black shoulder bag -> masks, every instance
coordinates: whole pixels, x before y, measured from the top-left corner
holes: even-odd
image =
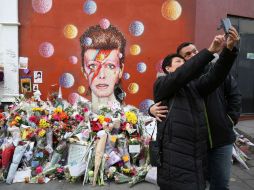
[[[168,120],[170,113],[174,103],[175,95],[172,99],[172,101],[169,100],[169,104],[171,102],[170,106],[169,111],[166,118],[165,119],[164,124],[162,130],[162,134],[159,139],[153,140],[152,139],[155,129],[156,125],[154,128],[151,137],[151,141],[149,143],[149,150],[150,164],[153,166],[157,167],[161,166],[162,147],[162,145],[164,136],[164,132],[166,127],[167,120]]]

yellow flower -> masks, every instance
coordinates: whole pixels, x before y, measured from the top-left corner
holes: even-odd
[[[132,124],[136,124],[138,120],[138,119],[135,113],[130,111],[126,112],[125,114],[127,122],[130,122]]]
[[[49,123],[46,123],[48,122],[44,119],[40,119],[39,123],[39,127],[44,128],[49,127]]]
[[[130,168],[122,168],[122,171],[127,174],[131,172]]]
[[[46,132],[46,130],[42,129],[41,129],[38,134],[39,137],[41,137],[45,136]]]
[[[20,116],[16,116],[15,119],[16,122],[18,122],[22,119],[21,118]]]
[[[116,142],[117,138],[114,134],[113,137],[112,135],[110,139],[114,144]]]
[[[54,109],[54,113],[62,113],[62,111],[63,111],[61,107],[58,107]]]
[[[39,112],[43,111],[43,109],[39,107],[34,107],[36,108],[32,108],[32,111],[39,111]]]
[[[27,130],[23,130],[21,138],[23,139],[21,140],[26,140],[26,138],[29,133]]]
[[[128,155],[124,155],[122,158],[122,159],[124,162],[128,162],[129,160],[129,156]]]
[[[104,121],[105,117],[106,116],[101,115],[100,116],[99,114],[98,119],[101,125]]]

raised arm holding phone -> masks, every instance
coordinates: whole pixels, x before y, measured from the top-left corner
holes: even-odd
[[[157,79],[154,86],[154,97],[156,104],[151,107],[150,111],[158,120],[158,128],[157,139],[163,139],[161,143],[162,149],[162,164],[158,169],[158,176],[157,181],[161,189],[194,190],[201,190],[205,189],[207,154],[207,141],[210,139],[208,133],[208,123],[205,105],[205,100],[209,93],[212,93],[225,79],[238,53],[234,47],[239,38],[237,31],[231,26],[227,39],[222,35],[216,36],[208,50],[202,50],[201,52],[195,51],[190,47],[186,48],[190,53],[177,55],[177,54],[167,56],[164,60],[163,65],[167,75]],[[224,42],[225,45],[216,64],[211,67],[207,73],[203,74],[204,69],[213,58],[212,54],[220,51]],[[167,102],[174,97],[174,103],[166,122],[162,116],[169,112]],[[163,106],[162,109],[157,108],[159,104]],[[165,126],[165,131],[160,130]],[[191,57],[187,60],[185,57]],[[183,58],[185,58],[186,62],[185,64]]]

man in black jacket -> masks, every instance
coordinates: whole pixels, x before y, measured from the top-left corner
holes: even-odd
[[[158,78],[154,86],[154,92],[155,102],[158,102],[173,99],[173,104],[168,118],[162,122],[158,122],[158,127],[157,138],[162,147],[162,164],[158,169],[158,183],[161,189],[178,189],[200,190],[205,188],[205,181],[204,176],[206,148],[207,132],[207,124],[205,106],[203,99],[205,97],[219,86],[220,83],[224,81],[234,61],[236,54],[233,50],[233,46],[237,39],[238,35],[235,29],[231,28],[229,36],[227,40],[227,48],[224,48],[218,61],[206,74],[199,77],[204,68],[212,60],[211,52],[216,49],[216,45],[222,43],[223,36],[217,36],[209,49],[210,53],[206,50],[202,51],[182,65],[180,61],[177,63],[174,56],[166,58],[164,61],[168,61],[168,65],[165,67],[169,73],[165,76]],[[164,131],[162,126],[165,126]]]
[[[232,75],[229,74],[223,83],[212,93],[206,98],[206,106],[210,129],[210,146],[208,158],[209,162],[209,172],[210,190],[229,190],[229,182],[231,166],[232,152],[233,144],[235,140],[235,135],[233,130],[233,126],[237,123],[240,115],[241,103],[241,94],[239,90],[236,82]],[[194,44],[186,42],[180,45],[177,49],[177,53],[184,57],[185,60],[188,60],[192,57],[198,52]],[[209,71],[211,64],[205,69]]]

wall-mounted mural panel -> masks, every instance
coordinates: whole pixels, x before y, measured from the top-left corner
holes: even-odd
[[[89,99],[97,97],[111,97],[115,91],[121,96],[126,95],[125,101],[129,104],[133,104],[143,110],[151,103],[153,83],[156,77],[156,73],[160,70],[160,65],[164,57],[168,54],[175,51],[176,46],[183,41],[189,40],[192,41],[194,35],[195,3],[187,0],[167,0],[163,1],[153,0],[148,1],[144,0],[133,1],[127,0],[110,0],[106,1],[102,0],[34,0],[30,1],[24,0],[19,0],[19,19],[21,23],[20,30],[20,56],[29,58],[29,73],[20,72],[20,77],[25,76],[33,76],[34,71],[41,71],[43,75],[42,83],[39,84],[39,88],[42,93],[42,99],[46,99],[52,89],[56,89],[61,86],[64,99],[72,99],[74,93]],[[118,32],[125,41],[117,40],[117,35]],[[108,36],[107,32],[114,28],[113,34]],[[101,82],[103,77],[105,82]],[[121,89],[126,93],[124,94]]]

